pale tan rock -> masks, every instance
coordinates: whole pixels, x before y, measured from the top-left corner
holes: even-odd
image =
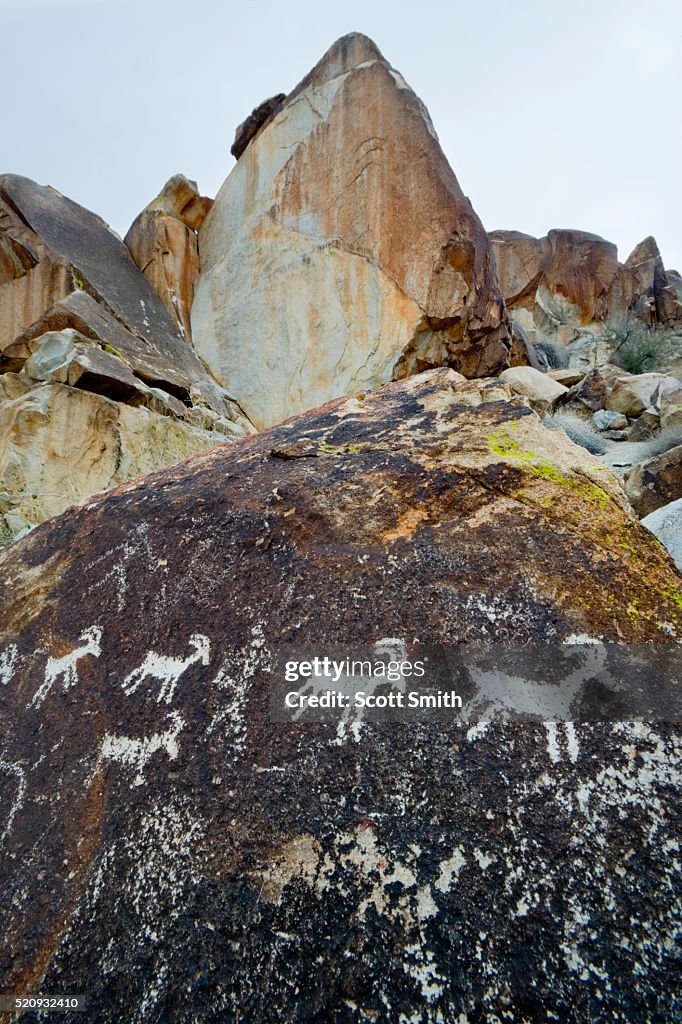
[[[138,475],[176,463],[189,455],[209,448],[225,438],[221,433],[204,430],[144,408],[137,408],[77,388],[51,383],[26,389],[15,374],[0,375],[0,478],[4,497],[0,502],[0,544],[6,543],[27,527],[34,526],[93,494],[101,492]]]
[[[616,379],[612,390],[605,403],[605,408],[609,410],[622,413],[629,417],[638,417],[648,408],[655,404],[655,399],[662,381],[666,379],[664,375],[656,373],[635,375],[625,375]]]
[[[191,330],[190,313],[199,272],[199,259],[197,234],[180,219],[157,210],[152,206],[143,211],[134,222],[125,238],[125,242],[136,264],[153,286],[169,314],[176,322],[186,341],[191,345]]]
[[[448,364],[469,376],[493,375],[505,367],[512,338],[486,234],[446,161],[425,108],[368,38],[353,34],[338,41],[249,144],[223,186],[200,232],[201,275],[192,312],[192,335],[197,350],[257,426],[262,427],[346,393],[362,390],[434,365]]]
[[[568,388],[562,384],[554,380],[546,374],[529,366],[510,367],[503,371],[499,378],[506,382],[516,394],[524,395],[536,409],[545,409],[557,398],[568,393]]]
[[[582,370],[575,368],[561,368],[548,371],[547,376],[569,388],[583,380],[586,374]]]
[[[200,195],[196,184],[182,175],[174,175],[166,184],[158,196],[139,215],[131,226],[124,240],[136,264],[153,286],[170,316],[177,325],[186,341],[191,344],[190,313],[199,272],[199,256],[196,232],[201,226],[213,203],[211,199]]]
[[[183,175],[177,174],[170,178],[159,194],[146,209],[152,209],[160,213],[179,219],[188,227],[193,230],[198,230],[202,224],[213,203],[211,198],[200,195],[196,182],[190,180]]]
[[[643,441],[652,437],[661,430],[660,412],[653,407],[649,407],[636,419],[630,431],[629,439],[633,442]]]
[[[682,428],[682,382],[674,377],[670,377],[660,385],[658,400],[660,415],[660,421],[662,429],[677,427]]]

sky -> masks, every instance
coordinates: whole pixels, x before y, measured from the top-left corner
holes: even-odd
[[[266,97],[291,90],[338,37],[353,30],[368,34],[426,104],[449,162],[487,229],[510,228],[541,236],[554,226],[588,230],[616,242],[622,261],[643,236],[656,235],[666,267],[682,270],[682,117],[682,0],[342,0],[0,0],[0,31],[4,87],[0,115],[0,172],[11,171],[49,185],[101,215],[120,235],[174,172],[196,179],[203,194],[214,196],[235,162],[229,152],[236,126]]]

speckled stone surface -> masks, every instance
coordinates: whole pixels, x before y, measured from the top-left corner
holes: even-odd
[[[669,1022],[678,1019],[676,945],[679,928],[679,732],[668,724],[503,723],[443,727],[375,725],[341,737],[332,726],[277,725],[268,717],[273,643],[371,643],[383,637],[554,642],[583,637],[626,643],[679,638],[681,578],[660,544],[630,516],[614,478],[496,382],[467,382],[441,369],[364,395],[348,398],[125,486],[43,525],[0,555],[0,868],[3,922],[0,961],[5,990],[88,993],[88,1022],[376,1022],[422,1024],[506,1021]]]

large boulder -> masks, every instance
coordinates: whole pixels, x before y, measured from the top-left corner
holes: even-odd
[[[199,272],[199,256],[196,230],[200,227],[213,201],[200,195],[196,184],[181,175],[175,175],[166,184],[155,200],[140,213],[131,226],[124,240],[136,264],[153,286],[168,313],[187,341],[191,344],[190,313]]]
[[[624,375],[616,379],[604,406],[609,410],[619,412],[629,417],[638,417],[648,408],[656,404],[658,393],[663,384],[668,384],[670,380],[666,375],[657,373],[645,373],[637,375]]]
[[[254,429],[193,352],[149,281],[135,265],[125,245],[100,218],[52,190],[11,174],[0,177],[0,532],[0,543],[89,495],[136,475],[171,463],[222,440]],[[196,231],[208,207],[188,180],[177,176],[167,185],[150,217],[152,224],[179,225],[194,255],[194,274],[197,260]],[[178,291],[179,307],[192,301],[188,282],[187,292]],[[140,224],[137,241],[147,238]]]
[[[567,394],[569,389],[545,373],[530,366],[515,366],[504,370],[500,376],[510,387],[514,393],[527,397],[532,405],[539,411],[545,410],[560,396]]]
[[[67,327],[82,328],[68,318],[72,307],[89,326],[84,332],[121,352],[131,363],[133,370],[148,382],[168,380],[172,390],[179,379],[187,396],[191,388],[212,406],[223,406],[225,395],[184,340],[153,287],[137,267],[124,244],[102,219],[50,188],[15,175],[0,176],[0,248],[15,254],[12,266],[0,269],[0,351],[10,347],[17,339]],[[58,327],[54,322],[55,315],[67,317]]]
[[[555,229],[539,239],[514,231],[495,231],[490,234],[499,279],[506,302],[515,317],[521,316],[524,327],[531,332],[531,341],[537,331],[542,336],[552,336],[564,343],[572,337],[577,327],[606,317],[609,291],[618,271],[617,249],[615,245],[595,235],[580,231]]]
[[[98,349],[79,348],[79,359],[68,363],[67,376],[73,386],[65,386],[53,370],[50,383],[34,386],[23,376],[8,374],[0,376],[0,547],[18,535],[90,496],[159,467],[170,465],[244,432],[217,417],[214,422],[193,423],[190,418],[180,418],[172,405],[178,401],[155,388],[137,392],[136,381],[101,364],[108,357]],[[83,389],[92,385],[92,374],[98,377],[96,392]]]
[[[101,1023],[153,1019],[179,1022],[224,1019],[287,1022],[484,1019],[492,1005],[511,1020],[673,1020],[676,867],[673,856],[679,804],[672,782],[680,760],[672,725],[493,722],[338,726],[278,722],[271,712],[273,660],[280,645],[397,644],[501,641],[550,645],[601,640],[655,648],[653,641],[682,635],[681,578],[660,545],[628,513],[616,482],[594,459],[540,422],[500,381],[464,382],[444,369],[340,401],[126,486],[44,525],[0,555],[1,848],[2,910],[0,966],[6,991],[88,992],[89,1018]],[[603,651],[590,645],[598,690]]]
[[[682,497],[682,445],[678,445],[635,464],[625,475],[625,490],[633,507],[640,518],[644,517],[659,508]]]
[[[354,33],[338,41],[251,140],[220,192],[199,234],[201,273],[192,313],[192,336],[197,349],[259,428],[339,395],[386,382],[435,365],[449,365],[469,377],[494,374],[507,365],[512,333],[496,278],[491,248],[481,223],[448,164],[424,106],[368,38]]]
[[[682,572],[682,496],[676,500],[656,509],[641,520],[643,526],[651,531],[670,553],[678,569]]]
[[[663,429],[676,429],[682,433],[682,381],[674,377],[667,377],[661,384],[658,394],[658,404],[660,412],[660,424]]]

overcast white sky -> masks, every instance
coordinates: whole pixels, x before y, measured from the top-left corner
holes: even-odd
[[[23,174],[55,188],[102,215],[120,234],[174,172],[196,179],[202,192],[214,196],[233,164],[229,151],[236,125],[266,96],[291,90],[337,37],[355,29],[370,35],[425,102],[459,181],[487,228],[514,228],[541,236],[554,226],[591,230],[617,243],[621,260],[647,233],[657,236],[666,266],[682,269],[682,117],[682,0],[289,0],[0,0],[3,94],[0,110],[0,170]]]

